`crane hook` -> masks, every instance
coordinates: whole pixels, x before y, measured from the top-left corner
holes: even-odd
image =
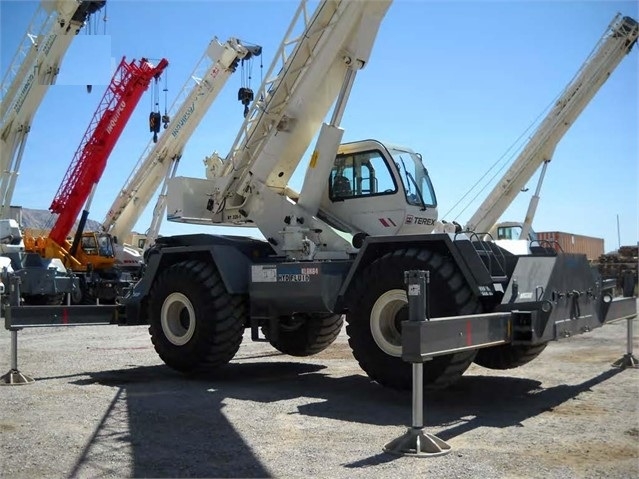
[[[240,87],[238,93],[238,99],[244,106],[244,118],[248,115],[249,110],[248,106],[254,98],[254,94],[252,89],[245,87]]]
[[[153,134],[153,140],[156,144],[158,138],[157,133],[159,133],[161,124],[161,114],[158,112],[154,112],[152,111],[149,116],[149,129]]]

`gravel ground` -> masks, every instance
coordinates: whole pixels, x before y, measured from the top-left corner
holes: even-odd
[[[404,433],[411,420],[411,394],[386,390],[369,381],[352,358],[344,332],[328,350],[311,358],[299,359],[280,355],[265,342],[252,343],[248,334],[234,362],[210,376],[186,379],[163,365],[151,346],[146,327],[120,328],[113,326],[32,329],[19,332],[19,369],[37,380],[31,385],[0,388],[0,476],[8,478],[61,477],[311,477],[351,478],[358,477],[622,478],[639,477],[639,370],[616,370],[609,365],[626,351],[626,321],[608,325],[588,334],[551,344],[538,359],[523,367],[502,373],[473,366],[451,390],[425,396],[426,429],[452,445],[451,454],[430,458],[398,457],[382,453],[384,444]],[[9,369],[9,332],[0,330],[0,357],[5,371]]]

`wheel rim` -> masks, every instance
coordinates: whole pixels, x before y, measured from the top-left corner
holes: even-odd
[[[161,324],[163,332],[169,342],[177,346],[183,346],[192,338],[195,330],[195,315],[193,306],[190,300],[182,293],[171,293],[165,300],[162,306],[161,313]]]
[[[79,288],[74,288],[71,293],[71,300],[72,300],[74,304],[78,304],[82,301],[83,297],[82,287],[77,287]]]
[[[386,292],[377,299],[373,306],[370,317],[370,327],[373,338],[378,347],[387,354],[396,357],[401,357],[402,353],[401,338],[401,334],[399,313],[407,307],[408,302],[406,292],[400,289],[394,289]]]

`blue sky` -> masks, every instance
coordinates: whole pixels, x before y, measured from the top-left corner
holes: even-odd
[[[638,2],[588,1],[555,2],[418,1],[396,0],[391,6],[380,29],[369,65],[358,75],[343,118],[344,141],[373,138],[406,145],[422,153],[437,192],[440,218],[464,222],[490,190],[486,190],[464,211],[443,216],[508,149],[568,84],[617,12],[639,19]],[[51,202],[110,79],[112,66],[122,58],[167,58],[170,63],[167,80],[169,107],[214,35],[222,41],[231,37],[262,45],[265,73],[297,6],[294,1],[146,1],[108,0],[106,36],[92,37],[81,34],[72,45],[63,62],[57,85],[50,88],[33,122],[12,204],[47,209]],[[560,142],[547,173],[533,227],[539,231],[563,231],[604,238],[606,251],[617,248],[617,214],[620,220],[621,245],[638,243],[639,123],[639,48],[634,47]],[[216,150],[225,157],[242,122],[242,106],[236,100],[241,77],[237,71],[189,141],[179,167],[179,175],[204,177],[203,158]],[[150,139],[147,123],[152,100],[150,89],[144,96],[114,150],[95,195],[90,217],[101,221]],[[4,0],[0,1],[0,71],[4,74],[38,2]],[[536,182],[536,176],[504,215],[503,220],[522,221]],[[228,234],[229,228],[192,226],[164,221],[161,231],[164,235],[197,232]],[[136,226],[143,232],[151,222],[151,205]],[[256,63],[252,71],[254,91],[260,87],[260,69]],[[93,29],[103,33],[103,12]],[[296,174],[291,185],[301,187],[302,174]],[[93,93],[87,94],[85,83],[93,83]]]

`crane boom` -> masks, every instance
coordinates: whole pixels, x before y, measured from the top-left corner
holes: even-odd
[[[63,245],[80,212],[103,173],[108,158],[139,100],[151,81],[159,76],[168,64],[167,59],[162,59],[155,67],[145,59],[129,62],[123,57],[88,127],[50,207],[51,212],[59,215],[48,237],[59,245]]]
[[[215,37],[211,42],[171,107],[169,111],[170,121],[167,126],[167,132],[160,137],[157,143],[149,143],[103,221],[103,230],[116,237],[123,238],[130,234],[135,224],[162,182],[174,175],[185,146],[193,133],[230,76],[235,71],[239,61],[261,53],[261,47],[245,47],[236,39],[232,38],[222,44]],[[165,209],[164,188],[154,209],[153,222],[147,234],[146,245],[150,244],[157,236]]]
[[[367,6],[362,2],[327,1],[318,7],[312,19],[306,21],[304,28],[305,35],[291,38],[292,25],[267,74],[267,80],[256,97],[267,99],[262,103],[258,102],[242,127],[228,155],[224,175],[230,175],[232,179],[225,191],[220,192],[220,197],[243,190],[249,177],[259,177],[267,186],[277,189],[283,189],[302,158],[303,154],[340,91],[347,71],[361,68],[368,59],[377,31],[390,2],[386,1]],[[305,8],[303,1],[292,23],[298,21]],[[285,52],[291,49],[291,44],[296,47],[288,58]],[[279,73],[271,78],[276,67],[280,67]]]
[[[272,216],[277,215],[288,217],[293,228],[295,218],[313,213],[287,200],[288,182],[315,135],[320,132],[309,172],[316,180],[331,169],[343,131],[338,126],[356,73],[367,63],[381,22],[391,1],[361,2],[327,0],[320,3],[311,17],[306,13],[306,1],[301,3],[267,73],[266,77],[226,159],[214,156],[207,158],[207,180],[177,177],[169,183],[168,200],[168,215],[170,220],[192,223],[257,226],[267,238],[271,238],[281,251],[299,247],[286,239],[289,235]],[[322,251],[337,251],[342,254],[352,246],[323,222],[312,216],[303,226],[314,232],[322,231],[320,240],[315,238]],[[332,105],[334,105],[332,123],[321,125]],[[301,232],[291,230],[296,238]]]
[[[54,84],[60,69],[61,62],[73,39],[84,25],[88,17],[104,6],[105,0],[97,1],[63,0],[47,1],[43,0],[33,17],[25,35],[2,81],[1,87],[2,97],[0,104],[0,167],[2,175],[0,182],[0,218],[7,218],[28,134],[35,114],[42,101],[49,86]]]
[[[578,72],[562,93],[554,106],[533,134],[513,164],[466,224],[466,230],[484,233],[488,232],[499,219],[519,192],[535,173],[541,165],[550,160],[558,143],[574,122],[636,42],[639,32],[638,22],[631,18],[617,14],[597,44]]]

